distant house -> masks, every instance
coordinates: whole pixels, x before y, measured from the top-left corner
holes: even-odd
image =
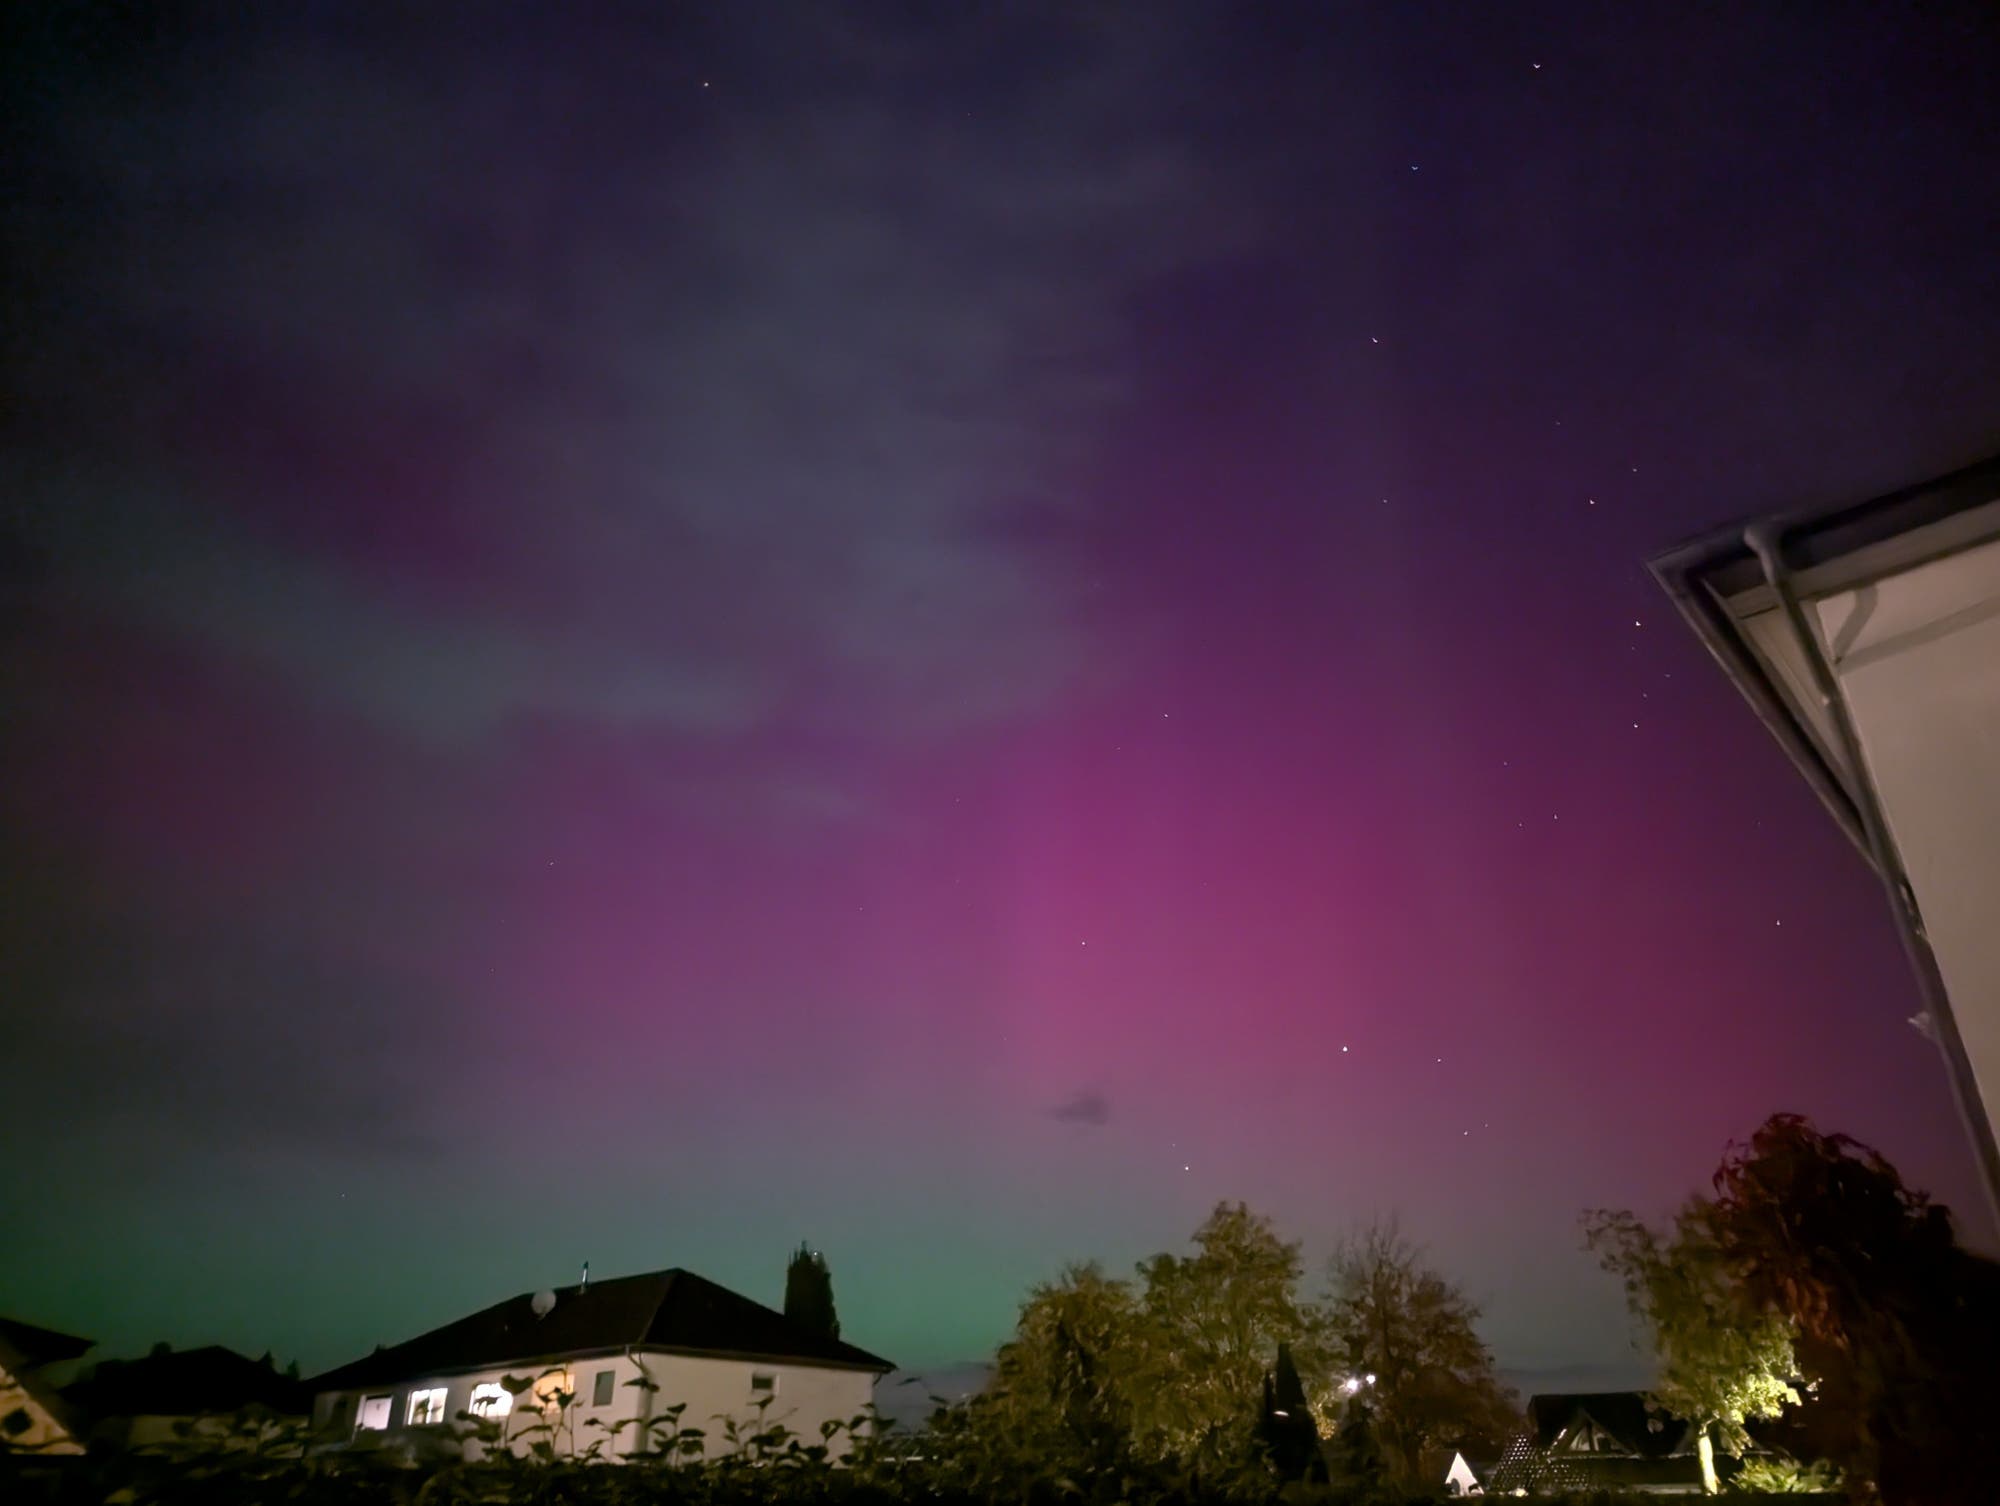
[[[1482,1477],[1490,1472],[1492,1465],[1477,1465],[1467,1459],[1463,1452],[1454,1451],[1444,1479],[1445,1494],[1454,1497],[1464,1497],[1484,1494]]]
[[[92,1341],[12,1319],[0,1317],[0,1450],[51,1455],[76,1455],[84,1451],[69,1410],[48,1377],[48,1368],[79,1358],[92,1347]]]
[[[287,1420],[304,1421],[311,1395],[300,1381],[280,1374],[269,1359],[254,1360],[219,1345],[176,1351],[162,1346],[140,1360],[100,1362],[91,1375],[65,1389],[64,1397],[87,1424],[90,1438],[130,1448],[153,1447],[186,1439],[248,1437],[253,1429],[268,1435]]]
[[[1701,1494],[1704,1487],[1694,1431],[1687,1422],[1653,1409],[1638,1391],[1570,1394],[1540,1394],[1529,1399],[1529,1429],[1517,1437],[1484,1478],[1485,1495],[1597,1491],[1669,1494]]]
[[[707,1457],[727,1453],[726,1420],[744,1429],[781,1424],[816,1445],[824,1422],[846,1424],[869,1410],[876,1380],[893,1367],[889,1361],[801,1326],[777,1312],[685,1270],[671,1269],[515,1297],[321,1375],[312,1381],[314,1433],[331,1447],[388,1449],[420,1456],[454,1452],[470,1418],[497,1424],[509,1449],[520,1453],[543,1441],[564,1455],[583,1455],[596,1444],[601,1458],[621,1458],[660,1450],[669,1408],[683,1407],[675,1427],[703,1429]]]

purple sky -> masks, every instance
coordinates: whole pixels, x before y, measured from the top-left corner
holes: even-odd
[[[1487,1309],[1487,1336],[1509,1365],[1621,1361],[1629,1351],[1618,1291],[1578,1250],[1578,1211],[1607,1202],[1663,1213],[1775,1109],[1874,1141],[1991,1242],[1967,1155],[1874,881],[1643,573],[1645,556],[1714,522],[1914,481],[2000,448],[2000,41],[1977,9],[1586,7],[800,6],[497,9],[473,28],[417,7],[281,6],[255,25],[170,6],[143,26],[37,5],[8,46],[6,403],[0,406],[0,1099],[7,1107],[0,1284],[9,1312],[122,1345],[221,1341],[326,1365],[520,1289],[680,1263],[770,1301],[800,1237],[826,1249],[849,1337],[911,1365],[984,1354],[1030,1282],[1092,1255],[1117,1266],[1183,1239],[1217,1198],[1246,1198],[1319,1254],[1347,1226],[1392,1211]]]

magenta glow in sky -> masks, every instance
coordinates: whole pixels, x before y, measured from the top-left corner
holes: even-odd
[[[0,564],[6,730],[0,745],[0,992],[11,1139],[0,1282],[10,1312],[122,1344],[220,1341],[328,1365],[509,1292],[679,1263],[770,1301],[800,1237],[827,1251],[848,1333],[910,1365],[979,1357],[1003,1335],[1026,1285],[1079,1258],[1118,1265],[1183,1239],[1217,1198],[1246,1198],[1319,1253],[1353,1222],[1393,1212],[1486,1307],[1488,1338],[1515,1367],[1626,1360],[1618,1292],[1577,1249],[1583,1207],[1670,1208],[1772,1110],[1797,1110],[1876,1144],[1992,1237],[1873,881],[1643,576],[1645,555],[1708,524],[1785,502],[1870,494],[1995,448],[2000,280],[1973,226],[2000,212],[1990,33],[1948,11],[1815,22],[1584,9],[1486,18],[1201,8],[858,20],[805,7],[667,24],[549,8],[480,31],[330,12],[118,30],[73,11],[28,26],[16,190]]]

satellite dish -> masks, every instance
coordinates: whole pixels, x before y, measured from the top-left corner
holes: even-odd
[[[552,1310],[556,1303],[556,1294],[551,1290],[543,1290],[535,1293],[531,1300],[531,1308],[538,1318],[544,1317]]]

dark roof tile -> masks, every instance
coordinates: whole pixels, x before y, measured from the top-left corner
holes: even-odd
[[[270,1365],[218,1345],[185,1350],[167,1350],[132,1360],[102,1362],[89,1377],[68,1387],[64,1394],[75,1406],[95,1417],[190,1416],[233,1413],[256,1405],[284,1415],[304,1415],[310,1398],[302,1383],[278,1372]]]
[[[530,1293],[520,1295],[316,1377],[309,1384],[317,1392],[392,1384],[407,1379],[636,1348],[887,1371],[891,1363],[849,1344],[815,1334],[779,1313],[685,1270],[672,1269],[557,1289],[553,1308],[538,1317]]]
[[[5,1317],[0,1317],[0,1338],[24,1366],[35,1367],[75,1359],[90,1349],[94,1341]]]

